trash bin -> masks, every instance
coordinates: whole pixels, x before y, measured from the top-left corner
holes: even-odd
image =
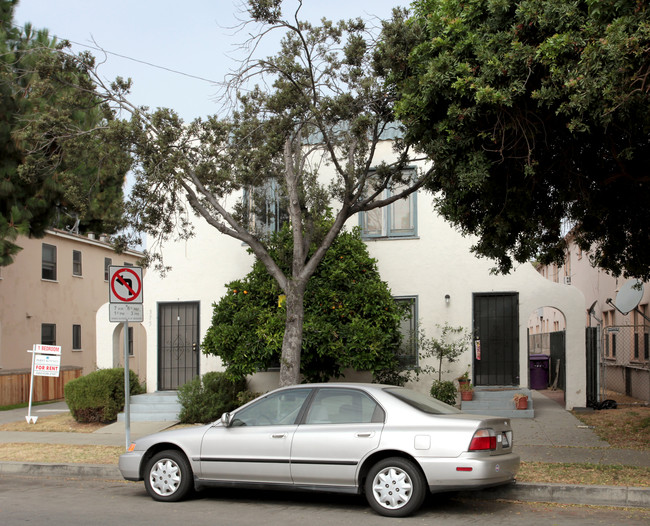
[[[529,356],[530,382],[530,388],[536,390],[542,390],[548,388],[549,378],[549,366],[550,356],[543,354],[534,354]]]

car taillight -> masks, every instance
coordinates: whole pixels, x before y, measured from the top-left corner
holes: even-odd
[[[493,430],[489,429],[481,429],[476,431],[472,439],[470,444],[469,451],[473,451],[496,450],[497,440],[496,435]]]

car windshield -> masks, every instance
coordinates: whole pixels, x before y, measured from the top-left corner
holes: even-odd
[[[409,405],[423,412],[430,414],[454,414],[461,413],[460,410],[431,397],[409,389],[396,387],[384,389],[386,392],[399,399]]]

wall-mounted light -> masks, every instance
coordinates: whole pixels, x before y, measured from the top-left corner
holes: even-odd
[[[451,295],[447,294],[445,296],[445,301],[447,305],[450,303],[450,296]]]

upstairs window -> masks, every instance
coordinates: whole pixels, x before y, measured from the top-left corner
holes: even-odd
[[[244,207],[249,227],[249,231],[253,232],[259,236],[269,236],[274,233],[279,231],[285,223],[289,221],[286,199],[278,182],[276,181],[268,181],[262,186],[249,189],[244,192]]]
[[[360,213],[360,225],[362,229],[362,237],[368,239],[417,237],[417,192],[413,192],[404,199],[400,199],[386,206]],[[377,199],[387,199],[402,192],[407,186],[395,186],[384,191]]]
[[[110,268],[109,268],[112,264],[112,259],[110,258],[104,258],[104,279],[105,281],[109,281],[110,277]]]
[[[73,250],[73,275],[76,276],[82,276],[82,255],[81,251],[75,250]]]
[[[56,246],[43,243],[42,248],[42,279],[57,281],[57,250]]]

